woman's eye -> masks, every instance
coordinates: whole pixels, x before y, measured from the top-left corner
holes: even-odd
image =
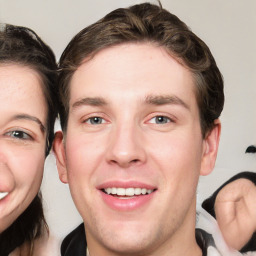
[[[169,118],[165,116],[157,116],[153,117],[153,118],[149,120],[149,123],[161,124],[165,124],[170,122],[173,121]]]
[[[16,131],[11,131],[6,133],[6,135],[16,139],[29,140],[33,139],[32,138],[30,135],[23,131],[14,130]]]
[[[107,122],[102,118],[100,117],[90,117],[92,118],[87,118],[89,119],[85,120],[85,124],[86,123],[93,125],[97,125],[102,124]]]

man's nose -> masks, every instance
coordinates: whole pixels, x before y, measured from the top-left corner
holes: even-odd
[[[111,132],[107,155],[107,161],[112,164],[116,164],[123,168],[126,168],[132,165],[138,165],[144,163],[146,159],[146,153],[145,148],[143,144],[143,132],[140,128],[135,125],[122,125],[117,127]]]

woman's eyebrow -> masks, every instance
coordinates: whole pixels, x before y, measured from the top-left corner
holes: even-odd
[[[161,105],[170,104],[183,106],[185,108],[189,110],[190,108],[188,104],[186,103],[180,98],[176,96],[172,95],[148,95],[145,100],[146,103],[152,105]]]
[[[18,114],[14,116],[10,119],[13,120],[27,120],[35,122],[35,123],[39,124],[40,128],[43,133],[46,131],[46,127],[43,124],[37,117],[27,114]]]

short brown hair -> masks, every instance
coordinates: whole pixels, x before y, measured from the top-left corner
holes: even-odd
[[[157,46],[163,47],[169,54],[190,70],[194,77],[196,86],[195,93],[200,114],[201,130],[204,138],[213,127],[215,119],[219,117],[224,105],[223,80],[222,76],[210,51],[206,44],[191,31],[183,21],[160,6],[148,3],[144,3],[126,8],[121,8],[113,11],[97,22],[87,27],[78,33],[71,41],[66,48],[61,57],[59,66],[60,70],[58,83],[61,106],[60,116],[62,129],[66,132],[69,110],[70,90],[69,86],[72,76],[76,70],[86,59],[90,59],[102,49],[125,43],[138,43],[149,42]]]

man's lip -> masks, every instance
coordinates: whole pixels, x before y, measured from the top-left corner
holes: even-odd
[[[97,186],[96,188],[100,190],[107,188],[144,188],[148,190],[156,190],[157,188],[156,186],[141,182],[135,181],[107,181],[109,182],[105,182]]]
[[[156,191],[156,190],[149,194],[132,196],[131,197],[123,196],[117,196],[109,194],[108,194],[101,189],[100,191],[99,189],[99,193],[104,203],[111,209],[118,212],[122,212],[133,211],[141,209],[141,207],[146,207],[144,206],[149,205],[149,202],[155,197]]]

